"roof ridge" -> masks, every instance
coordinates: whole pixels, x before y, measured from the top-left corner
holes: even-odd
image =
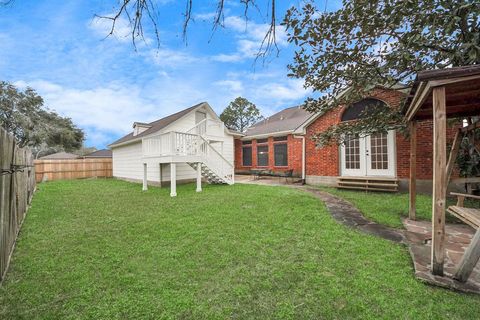
[[[177,112],[166,116],[148,123],[147,124],[151,125],[157,122],[165,119],[171,117],[175,116],[186,111],[190,109],[192,109],[196,108],[205,103],[206,102],[202,102],[195,105],[181,110]]]
[[[199,107],[204,104],[209,104],[206,102],[201,102],[188,108],[186,108],[175,113],[156,120],[149,123],[150,128],[134,136],[132,131],[122,137],[109,144],[109,146],[112,146],[139,138],[158,131],[161,130],[170,124],[176,121],[184,116],[193,110]]]

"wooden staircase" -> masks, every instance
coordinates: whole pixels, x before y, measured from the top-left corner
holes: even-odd
[[[223,176],[223,177],[218,174],[211,168],[206,164],[202,162],[201,165],[201,170],[202,176],[206,179],[209,184],[233,184],[233,180],[228,176]],[[198,163],[196,162],[190,162],[188,163],[193,169],[197,170]]]
[[[398,178],[380,177],[343,177],[338,177],[337,184],[337,188],[348,189],[361,190],[370,191],[393,192],[398,192]]]

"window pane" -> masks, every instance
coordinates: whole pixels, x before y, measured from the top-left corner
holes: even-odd
[[[267,143],[268,141],[268,139],[257,139],[257,144],[263,143]]]
[[[261,146],[257,146],[257,165],[260,166],[268,166],[268,145],[265,145]]]
[[[276,141],[285,141],[287,140],[287,136],[282,136],[280,137],[274,137],[273,140]]]
[[[288,155],[287,144],[275,144],[274,147],[274,154],[275,166],[288,166]]]
[[[388,169],[388,145],[387,134],[383,133],[378,133],[371,136],[371,146],[372,152],[371,159],[372,169],[381,169],[385,170]]]
[[[243,147],[242,150],[242,156],[243,166],[251,166],[252,164],[252,148],[250,147]]]
[[[360,167],[360,156],[359,139],[358,135],[353,135],[355,136],[347,136],[345,142],[345,165],[346,169],[359,169]]]
[[[252,141],[250,140],[246,141],[242,141],[242,145],[251,145],[252,143]]]

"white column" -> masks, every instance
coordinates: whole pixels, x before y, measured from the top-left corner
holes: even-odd
[[[143,182],[142,191],[146,191],[148,190],[147,179],[147,165],[145,162],[143,165]]]
[[[161,189],[162,185],[162,163],[159,163],[159,186]]]
[[[201,178],[202,180],[201,167],[201,162],[198,162],[197,165],[197,183],[196,192],[200,192],[202,191]]]
[[[171,190],[170,195],[171,197],[175,197],[177,195],[176,190],[176,163],[172,163],[174,162],[170,163],[170,178]]]

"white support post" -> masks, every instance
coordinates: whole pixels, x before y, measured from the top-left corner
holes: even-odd
[[[170,195],[171,197],[175,197],[177,195],[176,190],[176,163],[172,163],[174,162],[170,163],[170,182],[171,188]]]
[[[200,192],[202,191],[201,178],[202,180],[201,167],[201,162],[198,162],[197,165],[197,183],[196,192]]]
[[[161,189],[162,185],[162,163],[159,163],[159,186]]]
[[[146,191],[148,190],[147,177],[147,165],[145,162],[143,165],[143,182],[142,191]]]

